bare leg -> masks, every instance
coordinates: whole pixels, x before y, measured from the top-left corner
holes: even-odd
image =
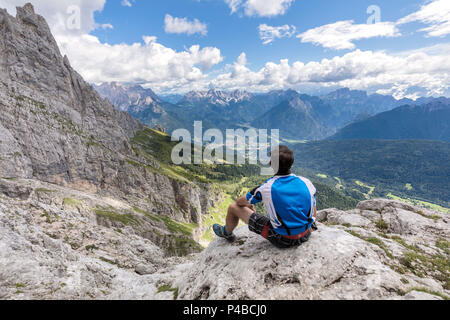
[[[226,230],[228,233],[232,233],[239,223],[239,220],[241,220],[248,225],[251,215],[255,212],[250,209],[251,208],[246,207],[242,207],[234,203],[229,206],[228,213],[226,219]]]

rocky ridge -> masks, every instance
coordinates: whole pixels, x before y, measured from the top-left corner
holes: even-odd
[[[447,214],[434,212],[395,201],[380,199],[361,202],[356,209],[345,212],[334,209],[319,211],[319,230],[313,234],[309,242],[296,249],[280,250],[244,227],[237,230],[237,242],[231,245],[222,239],[216,239],[201,253],[181,258],[169,257],[147,237],[143,217],[147,213],[132,208],[126,203],[114,199],[30,180],[2,180],[0,198],[0,285],[1,299],[250,299],[446,299],[450,296],[449,283],[449,223]],[[96,203],[127,214],[114,223],[92,213],[90,209]],[[163,221],[156,221],[159,232],[164,233]]]
[[[360,203],[356,209],[346,212],[330,209],[319,212],[319,229],[303,247],[281,251],[243,227],[237,231],[238,241],[232,245],[216,238],[202,253],[179,257],[201,249],[196,241],[200,237],[203,218],[218,199],[209,185],[194,183],[167,168],[151,151],[159,135],[103,100],[71,67],[67,57],[62,57],[44,19],[35,13],[31,4],[17,9],[17,17],[12,17],[3,9],[0,13],[0,299],[326,299],[443,299],[449,297],[449,223],[447,215],[388,200],[371,200]]]
[[[247,100],[251,99],[253,95],[249,92],[237,90],[231,92],[227,92],[213,89],[206,91],[192,91],[186,94],[179,104],[190,103],[198,103],[200,102],[205,103],[209,103],[215,105],[219,105],[223,106],[228,105],[231,103],[236,103]]]
[[[208,213],[215,200],[210,194],[210,186],[199,185],[166,172],[148,147],[143,151],[143,145],[152,139],[150,131],[127,113],[117,110],[109,101],[102,98],[71,66],[67,57],[63,58],[44,18],[35,13],[32,4],[17,8],[17,16],[13,17],[4,10],[0,11],[0,177],[5,178],[36,180],[60,186],[118,199],[149,212],[167,217],[181,223],[194,223],[200,226],[203,215]]]
[[[108,98],[119,110],[136,113],[140,112],[149,107],[152,107],[154,113],[163,113],[163,111],[159,105],[162,101],[151,89],[146,89],[139,85],[128,86],[115,82],[110,83],[101,83],[103,84],[93,86],[103,98]]]

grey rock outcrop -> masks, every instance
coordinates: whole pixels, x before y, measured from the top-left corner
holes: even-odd
[[[110,83],[103,83],[99,85],[94,85],[95,88],[103,98],[108,98],[119,110],[136,113],[142,112],[145,108],[152,108],[153,113],[162,113],[165,111],[158,105],[163,101],[150,89],[146,89],[138,85],[132,86],[128,86],[115,82]]]
[[[17,9],[17,17],[10,16],[4,9],[0,11],[0,177],[34,179],[75,189],[124,199],[148,211],[180,221],[201,223],[203,213],[209,213],[210,197],[207,189],[188,181],[180,181],[163,173],[156,159],[137,157],[135,150],[140,147],[134,144],[133,139],[145,126],[127,113],[118,110],[108,101],[103,99],[71,66],[67,57],[63,58],[44,18],[35,13],[32,4]]]
[[[250,232],[247,227],[243,227],[236,232],[238,240],[233,246],[224,241],[217,239],[199,256],[197,261],[185,276],[177,280],[173,285],[180,288],[180,299],[386,299],[441,299],[449,296],[449,258],[448,243],[450,228],[448,218],[445,214],[433,212],[396,201],[379,199],[359,203],[358,209],[345,212],[334,209],[330,209],[319,212],[320,219],[324,224],[319,223],[319,231],[314,232],[309,242],[296,249],[279,250],[260,237]]]
[[[295,249],[280,250],[244,227],[237,230],[237,241],[231,245],[222,239],[215,239],[202,253],[184,258],[169,257],[155,244],[167,238],[174,239],[174,235],[167,232],[162,222],[147,219],[147,213],[134,210],[127,202],[100,195],[96,195],[33,180],[0,180],[6,186],[18,185],[31,192],[26,201],[0,192],[0,286],[3,299],[173,299],[177,289],[179,299],[437,299],[449,298],[449,224],[447,215],[430,211],[399,202],[380,199],[360,203],[356,209],[345,212],[333,209],[320,211],[319,231],[313,233],[309,242]],[[371,217],[369,223],[357,215]],[[402,229],[396,229],[399,218],[402,222]],[[161,288],[172,289],[163,293]],[[95,206],[108,209],[96,210]],[[421,226],[421,218],[427,219]]]

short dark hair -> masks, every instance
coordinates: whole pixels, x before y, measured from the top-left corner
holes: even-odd
[[[295,160],[293,151],[288,148],[287,146],[281,145],[274,151],[278,150],[279,154],[279,169],[277,173],[277,175],[287,175],[291,173],[291,169],[293,165]]]

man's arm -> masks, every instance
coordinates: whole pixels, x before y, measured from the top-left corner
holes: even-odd
[[[251,209],[251,210],[255,210],[254,205],[253,205],[249,203],[246,196],[244,196],[240,198],[236,201],[236,204],[240,207],[247,207]]]

